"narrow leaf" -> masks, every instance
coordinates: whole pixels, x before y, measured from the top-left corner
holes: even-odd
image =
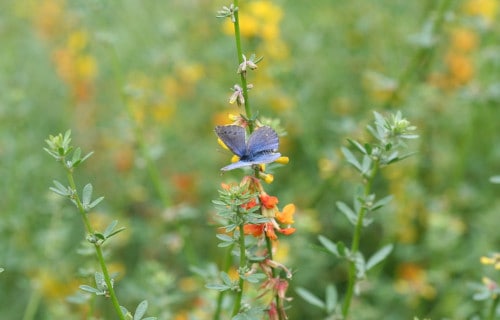
[[[72,162],[75,168],[77,166],[76,163],[81,161],[80,156],[81,158],[81,150],[78,146],[73,153],[72,158]]]
[[[80,285],[79,288],[83,291],[95,294],[97,294],[101,293],[101,291],[93,287],[86,285]]]
[[[337,248],[340,256],[343,257],[347,256],[348,252],[348,249],[346,249],[345,244],[341,241],[340,240],[337,244]]]
[[[357,220],[357,216],[351,208],[343,202],[337,201],[339,202],[336,202],[337,207],[348,219],[351,223],[355,224]]]
[[[338,294],[336,289],[334,285],[329,284],[326,288],[326,293],[325,300],[326,306],[325,306],[327,314],[331,314],[334,311],[338,301]]]
[[[229,285],[233,284],[232,283],[232,282],[229,275],[227,273],[222,271],[221,273],[220,271],[220,276],[224,284]]]
[[[358,142],[354,140],[348,139],[346,140],[355,148],[363,154],[368,154],[366,149]]]
[[[360,170],[363,175],[365,175],[369,173],[372,166],[373,161],[372,158],[366,155],[364,157],[363,155],[363,160],[361,166],[361,170]]]
[[[345,157],[347,162],[354,166],[357,170],[361,172],[361,166],[357,159],[348,148],[342,147],[341,150]]]
[[[113,232],[106,237],[109,238],[127,229],[124,227],[122,227],[118,229]]]
[[[369,270],[382,261],[391,253],[393,249],[393,245],[392,244],[388,244],[379,250],[372,256],[370,258],[366,264],[366,269]]]
[[[306,301],[310,304],[324,310],[325,308],[325,304],[322,300],[306,289],[301,287],[296,288],[296,293]]]
[[[204,286],[208,289],[210,289],[220,291],[225,291],[230,289],[230,286],[229,286],[222,284],[207,284]]]
[[[94,152],[93,151],[91,152],[86,155],[81,159],[80,163],[82,163],[86,160],[91,156],[92,156]]]
[[[148,303],[146,300],[142,300],[144,301],[140,302],[135,311],[134,315],[133,320],[141,320],[144,315],[145,314],[148,307]]]
[[[108,236],[112,233],[118,222],[118,220],[113,220],[107,227],[103,233],[104,237],[108,238]]]
[[[121,306],[120,305],[120,309],[123,315],[123,316],[127,316],[129,313],[129,312],[125,307]]]
[[[86,207],[90,203],[93,190],[93,188],[91,184],[89,182],[88,184],[84,186],[82,194],[82,205]]]
[[[98,205],[103,199],[104,201],[104,197],[102,196],[98,198],[89,204],[88,205],[88,209],[91,209]]]
[[[393,198],[392,194],[381,199],[374,203],[370,209],[372,210],[370,211],[374,211],[386,205],[390,202],[391,202]]]
[[[338,249],[336,244],[327,238],[319,234],[318,239],[325,248],[333,254],[338,257],[339,255]]]
[[[232,242],[230,243],[234,242],[234,239],[231,237],[225,234],[217,234],[216,237],[221,240],[225,242]]]

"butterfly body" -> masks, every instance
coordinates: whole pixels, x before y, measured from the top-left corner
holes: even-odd
[[[215,129],[216,134],[233,153],[239,157],[239,161],[224,167],[220,170],[225,171],[252,165],[269,163],[277,160],[282,155],[277,151],[279,146],[279,139],[277,133],[271,128],[267,126],[259,127],[249,136],[248,141],[246,139],[246,131],[243,127],[235,125],[228,125],[226,126],[217,126]]]

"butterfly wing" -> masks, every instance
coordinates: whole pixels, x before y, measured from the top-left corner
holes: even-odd
[[[267,126],[263,126],[255,130],[251,135],[248,141],[247,146],[247,150],[248,160],[252,161],[256,158],[262,155],[276,153],[279,147],[279,139],[277,134],[272,128]]]
[[[241,157],[245,156],[247,150],[246,145],[245,137],[246,135],[245,128],[235,125],[228,125],[226,126],[216,126],[215,131],[217,135],[232,152],[236,155],[241,158]]]

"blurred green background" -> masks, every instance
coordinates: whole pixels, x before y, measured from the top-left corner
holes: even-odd
[[[108,303],[99,298],[77,305],[78,284],[91,284],[90,270],[95,269],[95,258],[82,252],[83,226],[72,205],[48,191],[54,179],[66,181],[62,169],[42,150],[46,136],[72,129],[75,145],[95,153],[75,175],[80,187],[91,181],[96,196],[105,195],[105,200],[91,215],[94,224],[102,228],[115,219],[128,228],[110,244],[108,260],[118,276],[117,291],[121,303],[131,309],[144,298],[150,302],[149,314],[164,319],[211,319],[216,294],[204,288],[204,280],[189,270],[193,267],[209,270],[214,262],[220,265],[225,253],[217,244],[213,205],[220,183],[241,177],[241,171],[221,175],[219,170],[229,159],[217,146],[213,126],[228,122],[227,114],[240,112],[226,102],[237,79],[234,43],[226,22],[215,18],[216,12],[228,2],[209,0],[136,1],[62,0],[3,0],[0,4],[0,265],[0,314],[5,319],[113,319]],[[290,157],[290,164],[275,171],[275,182],[267,187],[267,192],[280,198],[280,204],[296,203],[296,234],[280,240],[279,258],[295,271],[289,294],[294,297],[289,314],[291,319],[321,319],[324,315],[295,295],[294,288],[301,285],[322,297],[327,283],[335,283],[341,293],[346,280],[346,266],[318,248],[317,234],[349,243],[352,228],[335,206],[335,201],[350,201],[358,178],[338,153],[346,138],[367,139],[365,126],[373,120],[372,112],[402,111],[405,117],[418,127],[420,139],[409,147],[418,154],[384,171],[377,183],[377,195],[394,194],[394,201],[375,217],[377,221],[362,235],[362,251],[368,255],[387,243],[395,243],[394,253],[361,284],[362,298],[353,303],[352,319],[411,319],[415,316],[436,319],[479,319],[489,304],[473,301],[470,283],[479,282],[483,276],[499,277],[478,262],[480,257],[499,249],[500,186],[489,183],[489,177],[500,173],[500,32],[498,0],[279,1],[241,1],[244,52],[265,56],[257,71],[250,74],[252,106],[263,117],[279,119],[288,136],[281,138],[281,152]]]

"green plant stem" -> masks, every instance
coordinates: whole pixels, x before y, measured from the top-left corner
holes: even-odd
[[[354,293],[354,289],[356,282],[356,266],[355,262],[357,251],[358,253],[364,217],[366,213],[366,205],[361,205],[357,213],[357,221],[353,237],[353,241],[351,247],[350,257],[348,271],[348,285],[345,298],[342,307],[342,314],[344,319],[347,319],[349,312],[350,306]],[[369,176],[366,179],[363,195],[364,199],[367,199],[371,193],[373,180],[378,170],[379,164],[379,160],[374,161],[372,169]]]
[[[102,251],[101,244],[93,243],[96,253],[103,275],[113,306],[120,320],[126,320],[121,310],[120,305],[114,290],[112,281],[107,268]],[[93,235],[95,233],[91,225],[82,203],[78,195],[72,171],[72,169],[67,169],[67,177],[70,187],[73,191],[72,199],[75,201],[80,214],[84,222],[86,228],[89,235]]]
[[[244,232],[244,224],[239,225],[239,236],[240,258],[240,264],[239,273],[245,270],[247,262],[246,253],[245,239]],[[239,275],[239,282],[238,284],[239,290],[237,293],[236,299],[234,304],[232,316],[234,317],[239,311],[241,307],[241,303],[243,295],[244,280],[240,273]]]
[[[497,294],[493,300],[490,308],[489,313],[487,320],[494,320],[496,315],[496,311],[499,303],[500,302],[500,298]]]
[[[239,22],[239,12],[235,10],[234,17],[234,24],[233,22],[234,28],[235,39],[237,54],[238,62],[240,65],[243,61],[243,55],[241,43],[241,36]],[[252,119],[252,112],[250,106],[248,94],[247,81],[245,72],[241,72],[240,75],[241,86],[243,91],[243,96],[245,100],[244,107],[245,105],[245,112],[247,119]],[[253,121],[249,121],[249,127],[250,133],[253,132],[254,126]],[[237,9],[239,0],[234,0],[234,5]]]

